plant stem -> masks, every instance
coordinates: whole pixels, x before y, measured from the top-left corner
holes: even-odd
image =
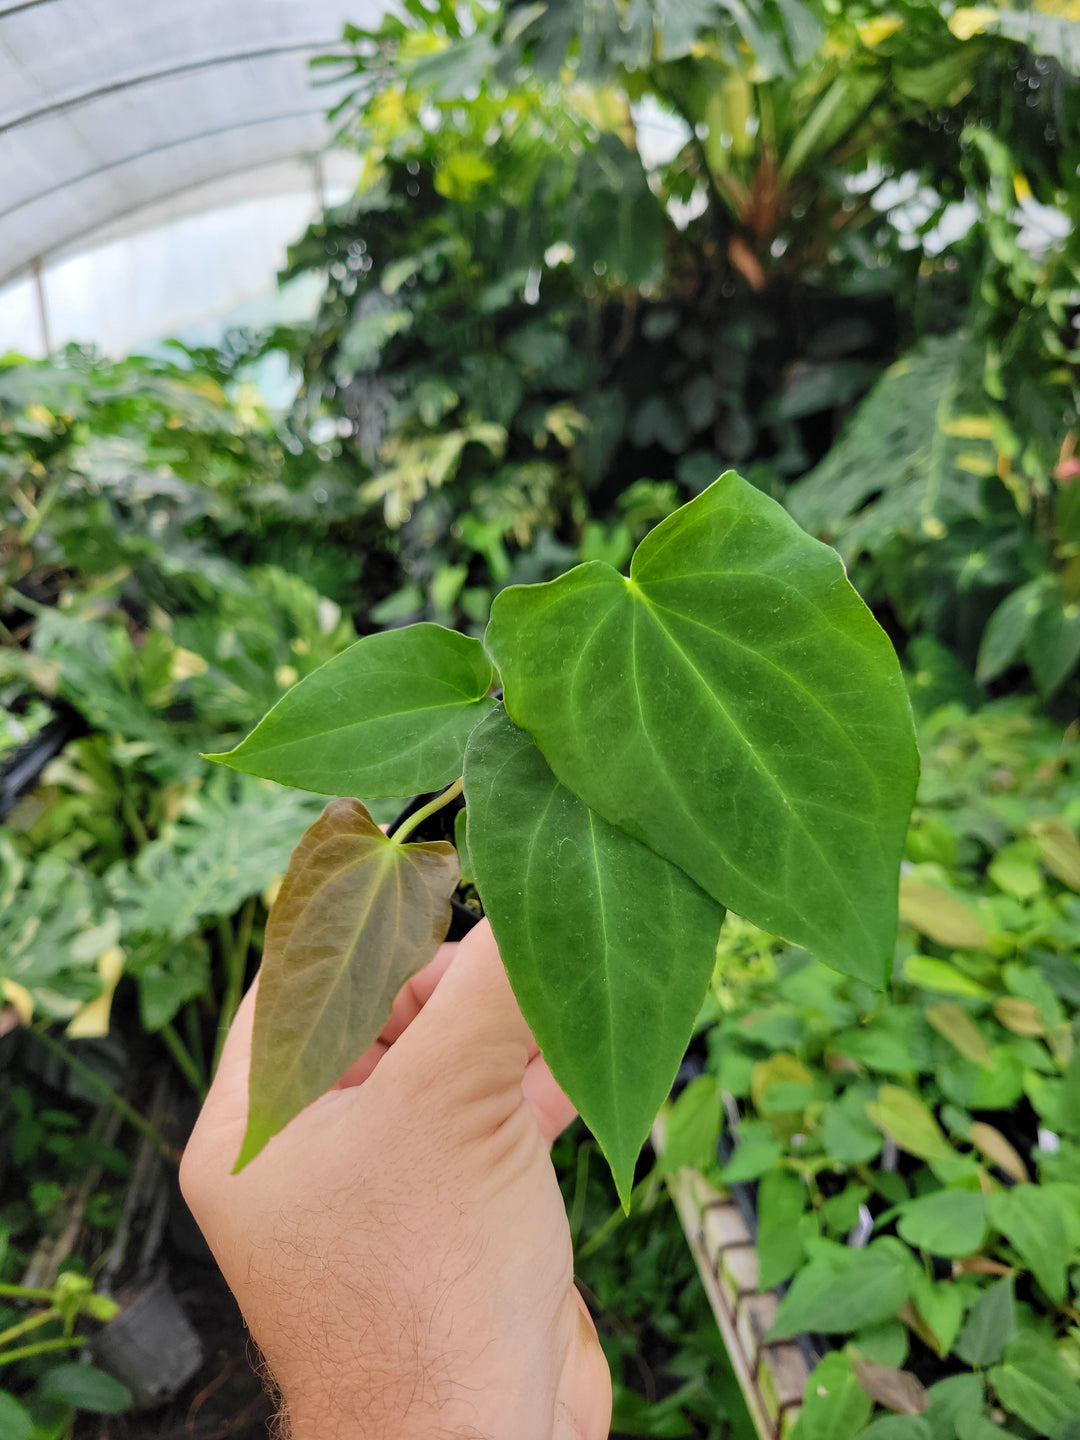
[[[30,1288],[8,1283],[0,1283],[0,1297],[26,1300],[43,1301],[52,1301],[53,1293],[50,1289]]]
[[[0,1354],[0,1366],[37,1355],[85,1345],[86,1341],[85,1337],[59,1338],[38,1342]]]
[[[655,1187],[657,1180],[655,1165],[632,1190],[628,1207],[625,1211],[620,1204],[603,1224],[594,1230],[590,1238],[577,1253],[577,1259],[585,1259],[602,1247],[627,1218],[635,1201],[639,1201],[649,1188]]]
[[[581,1144],[578,1148],[576,1160],[575,1179],[572,1201],[568,1213],[571,1241],[575,1243],[584,1218],[587,1196],[591,1146],[587,1144]]]
[[[124,817],[137,842],[140,849],[146,846],[149,842],[149,836],[143,823],[130,796],[124,790],[121,797],[121,805]]]
[[[0,1332],[0,1346],[6,1346],[13,1340],[22,1336],[60,1317],[60,1312],[51,1306],[50,1308],[31,1316]]]
[[[187,1038],[187,1048],[194,1058],[199,1070],[200,1076],[206,1078],[206,1058],[202,1032],[197,1004],[195,1000],[189,1000],[184,1007],[184,1021]]]
[[[62,473],[53,477],[46,483],[38,503],[32,507],[33,512],[27,519],[21,530],[20,539],[22,544],[29,545],[60,494],[67,477]]]
[[[171,1022],[167,1022],[161,1028],[159,1032],[172,1057],[200,1100],[205,1099],[207,1088],[200,1068]]]
[[[211,1071],[216,1072],[227,1033],[242,1000],[247,957],[250,946],[256,897],[252,896],[245,903],[239,917],[238,930],[234,933],[228,921],[223,918],[219,919],[219,933],[226,976],[226,985],[220,1008],[218,1029]]]
[[[236,945],[236,959],[238,978],[238,989],[242,991],[248,953],[250,949],[255,909],[257,897],[250,896],[242,908]]]
[[[117,1093],[113,1087],[91,1067],[76,1057],[44,1030],[32,1029],[30,1033],[49,1051],[71,1069],[73,1073],[97,1090],[115,1111],[151,1142],[161,1155],[174,1162],[178,1159],[177,1153],[164,1139],[157,1128]]]
[[[10,587],[5,596],[5,602],[25,612],[35,616],[42,616],[48,612],[49,607],[17,591],[14,587]]]
[[[463,776],[459,778],[427,804],[406,819],[389,838],[391,844],[401,844],[403,839],[431,815],[443,808],[461,795],[463,788]]]

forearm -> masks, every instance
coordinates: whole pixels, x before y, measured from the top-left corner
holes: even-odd
[[[532,1403],[539,1399],[498,1386],[446,1385],[444,1376],[416,1373],[364,1386],[342,1385],[342,1380],[291,1387],[285,1395],[270,1381],[268,1387],[279,1409],[274,1440],[550,1440],[555,1431],[550,1406]]]

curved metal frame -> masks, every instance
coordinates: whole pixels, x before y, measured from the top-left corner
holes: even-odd
[[[15,0],[15,2],[4,8],[0,8],[0,20],[12,15],[47,4],[57,3],[57,0]]]
[[[273,115],[240,121],[178,138],[111,161],[57,183],[47,188],[23,197],[5,209],[0,209],[0,222],[25,207],[74,187],[99,176],[150,157],[200,141],[213,139],[242,130],[285,121],[323,115],[325,112],[321,106],[310,109],[284,112]],[[220,172],[215,172],[205,183],[222,177]],[[70,242],[66,240],[50,248],[55,250]]]
[[[0,136],[44,119],[68,112],[106,96],[164,80],[180,75],[284,54],[317,51],[332,46],[335,41],[311,41],[307,42],[295,42],[196,60],[122,80],[114,81],[77,95],[54,101],[33,111],[28,111],[9,120],[0,120]],[[34,0],[34,3],[46,3],[46,0]],[[5,14],[0,14],[1,22]]]

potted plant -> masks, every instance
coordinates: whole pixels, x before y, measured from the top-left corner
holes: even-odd
[[[627,1204],[637,1156],[675,1075],[711,976],[726,905],[872,986],[884,983],[895,939],[898,869],[918,770],[913,721],[892,645],[849,584],[836,553],[804,534],[776,503],[730,471],[644,538],[625,577],[603,562],[588,563],[547,584],[509,588],[497,598],[483,642],[426,623],[364,638],[290,690],[236,749],[216,758],[239,770],[332,795],[382,796],[447,788],[387,836],[358,799],[335,799],[300,841],[270,916],[254,1032],[249,1123],[238,1166],[340,1075],[376,1036],[403,981],[431,958],[446,933],[461,862],[448,842],[404,843],[426,814],[464,794],[467,862],[519,1002],[551,1069],[597,1137]]]

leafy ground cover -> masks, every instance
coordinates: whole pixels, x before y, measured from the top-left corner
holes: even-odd
[[[706,1071],[674,1106],[675,1133],[723,1183],[750,1186],[755,1191],[762,1284],[785,1287],[772,1337],[811,1332],[826,1353],[809,1386],[799,1437],[842,1435],[922,1440],[1073,1435],[1080,1412],[1080,1060],[1076,1046],[1080,1000],[1076,937],[1080,905],[1080,758],[1075,733],[1038,718],[1029,702],[1007,699],[970,711],[957,702],[934,710],[921,724],[923,773],[901,885],[901,929],[892,984],[884,994],[869,990],[739,921],[729,921],[720,949]],[[721,1165],[712,1147],[721,1130]]]

